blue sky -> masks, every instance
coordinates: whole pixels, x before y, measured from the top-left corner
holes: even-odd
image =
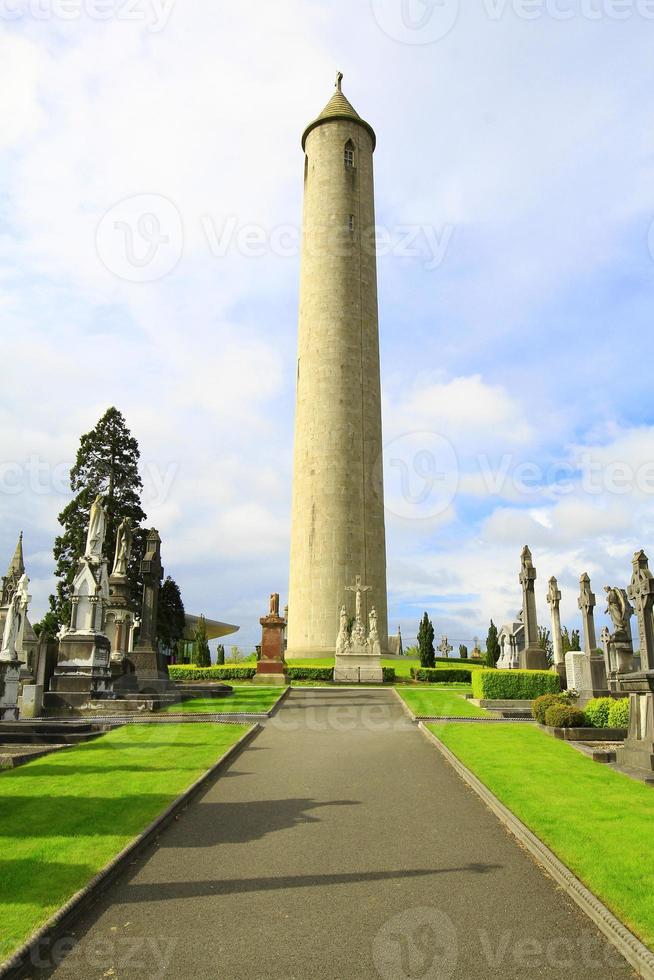
[[[591,573],[602,625],[602,585],[627,585],[632,553],[654,538],[654,400],[651,393],[654,221],[653,15],[645,0],[523,3],[489,0],[473,5],[394,0],[228,5],[215,0],[114,2],[99,20],[100,0],[26,2],[17,17],[0,16],[0,86],[12,95],[0,105],[0,310],[3,350],[0,547],[8,559],[23,527],[35,618],[45,609],[52,586],[52,544],[78,439],[112,403],[122,410],[142,449],[148,518],[162,533],[164,565],[180,584],[189,610],[242,625],[235,642],[251,648],[270,592],[287,590],[302,167],[300,134],[331,96],[336,69],[345,71],[344,92],[376,130],[377,219],[390,244],[379,260],[390,620],[410,637],[424,608],[433,612],[437,633],[465,642],[513,616],[521,603],[517,579],[520,549],[529,542],[538,570],[540,619],[547,622],[546,579],[556,573],[563,590],[563,622],[577,624],[578,578]],[[432,484],[419,465],[427,458],[448,477]],[[128,234],[138,263],[126,261]],[[158,225],[137,223],[152,213]]]

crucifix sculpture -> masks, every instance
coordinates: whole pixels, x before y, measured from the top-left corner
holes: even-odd
[[[355,578],[355,586],[346,586],[344,591],[355,592],[355,616],[356,622],[361,623],[361,600],[362,594],[371,591],[371,587],[362,585],[362,577],[358,574]]]

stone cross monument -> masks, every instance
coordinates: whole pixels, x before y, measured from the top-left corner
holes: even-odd
[[[165,687],[169,684],[167,668],[160,660],[156,637],[158,598],[164,571],[161,560],[161,539],[156,528],[147,532],[145,554],[140,566],[144,582],[139,637],[131,657],[137,675],[139,688],[151,687],[156,691],[160,683]]]
[[[547,597],[547,601],[550,606],[551,614],[551,622],[554,668],[563,681],[565,678],[565,657],[563,651],[560,611],[561,592],[558,587],[558,583],[556,577],[551,577],[549,581],[549,587]]]
[[[629,729],[623,748],[618,750],[618,764],[626,766],[646,775],[651,779],[654,766],[654,577],[649,569],[648,556],[641,550],[635,554],[632,562],[633,572],[631,581],[627,591],[628,598],[634,603],[638,623],[640,642],[641,670],[620,675],[621,688],[630,694]]]
[[[334,95],[322,113],[306,128],[301,142],[304,152],[304,205],[302,266],[300,295],[287,658],[331,656],[334,649],[334,628],[346,586],[359,573],[369,583],[376,610],[380,644],[384,653],[388,648],[386,562],[382,459],[381,401],[376,258],[373,229],[375,225],[373,162],[376,138],[372,127],[363,120],[344,96],[339,73]],[[361,620],[365,623],[370,612],[369,595],[361,594]]]
[[[520,665],[522,669],[548,669],[547,657],[545,652],[539,646],[539,642],[535,590],[536,572],[529,547],[525,546],[521,555],[521,569],[519,580],[523,590],[523,620],[525,640],[525,648],[520,655]]]
[[[443,636],[439,645],[438,650],[444,658],[449,658],[449,654],[453,651],[453,647],[449,643],[447,636]]]
[[[594,609],[596,605],[596,598],[591,588],[591,581],[588,574],[584,573],[580,579],[580,594],[578,600],[578,606],[582,614],[584,643],[583,660],[578,660],[581,670],[581,683],[577,682],[576,686],[579,691],[582,705],[590,699],[595,697],[608,696],[609,690],[604,659],[597,647],[596,632],[594,618]],[[581,656],[577,653],[575,660]]]

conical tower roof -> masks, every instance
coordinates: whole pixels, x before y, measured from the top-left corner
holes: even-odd
[[[18,580],[25,572],[24,558],[23,553],[23,533],[21,530],[13,557],[8,568],[6,578],[14,577]]]
[[[334,120],[353,120],[368,130],[371,137],[374,151],[376,144],[376,135],[371,125],[362,119],[342,92],[342,84],[343,74],[339,71],[336,82],[336,91],[319,116],[306,127],[302,137],[302,148],[305,149],[306,140],[310,132],[321,124]]]

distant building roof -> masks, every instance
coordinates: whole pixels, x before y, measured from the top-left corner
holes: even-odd
[[[207,637],[209,640],[229,635],[238,631],[241,627],[213,620],[205,617],[205,621],[207,632]],[[186,629],[184,637],[185,640],[193,640],[195,631],[201,616],[186,614]]]

